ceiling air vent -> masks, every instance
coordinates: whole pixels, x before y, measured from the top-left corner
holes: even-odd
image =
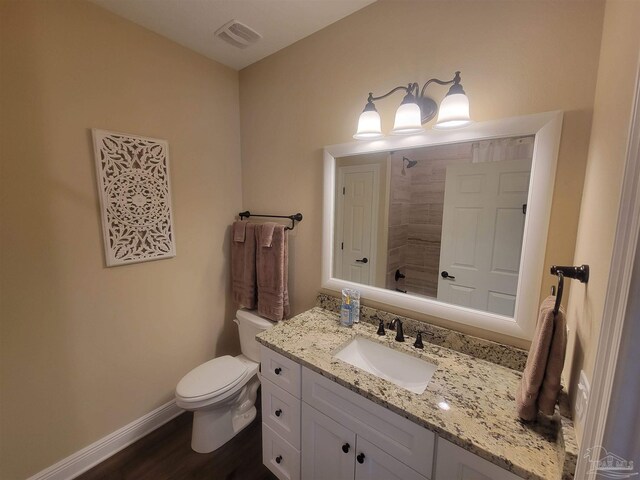
[[[257,42],[261,38],[261,35],[246,25],[236,20],[231,20],[216,31],[215,35],[233,46],[243,49]]]

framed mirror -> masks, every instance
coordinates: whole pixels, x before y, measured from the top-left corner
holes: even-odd
[[[325,289],[340,291],[343,287],[357,288],[365,299],[524,339],[531,339],[536,323],[562,120],[562,112],[550,112],[475,124],[462,130],[430,131],[407,137],[391,137],[369,142],[355,142],[325,147],[322,284]]]

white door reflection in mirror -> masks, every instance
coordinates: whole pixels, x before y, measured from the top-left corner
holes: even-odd
[[[375,243],[377,228],[379,180],[379,165],[370,164],[367,165],[346,166],[338,168],[337,211],[337,230],[336,241],[338,245],[337,268],[338,275],[345,280],[372,286],[376,263]]]
[[[514,315],[525,215],[531,164],[529,159],[453,165],[446,168],[446,174],[438,291],[438,300],[463,306],[508,316]]]

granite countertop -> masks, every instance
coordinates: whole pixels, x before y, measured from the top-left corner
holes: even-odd
[[[259,334],[256,338],[260,343],[277,352],[414,422],[433,431],[443,438],[525,479],[550,479],[573,478],[564,472],[566,440],[562,438],[561,417],[541,417],[535,424],[523,424],[516,415],[514,398],[521,376],[520,372],[497,364],[425,342],[423,351],[412,348],[413,338],[407,336],[406,343],[394,342],[395,333],[387,331],[386,337],[377,336],[374,324],[361,322],[350,328],[341,326],[336,313],[316,307]],[[356,336],[365,337],[439,365],[424,394],[415,394],[348,364],[333,358],[334,353]],[[446,404],[448,409],[441,408]]]

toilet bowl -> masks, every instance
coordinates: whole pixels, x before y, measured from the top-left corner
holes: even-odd
[[[235,322],[238,326],[242,354],[235,357],[226,355],[211,360],[195,368],[184,376],[177,385],[175,395],[177,406],[194,413],[191,447],[195,451],[201,453],[209,453],[222,446],[253,421],[256,416],[255,400],[260,383],[257,374],[259,370],[259,345],[255,338],[256,333],[272,328],[273,323],[259,316],[253,311],[241,309],[236,312]]]

